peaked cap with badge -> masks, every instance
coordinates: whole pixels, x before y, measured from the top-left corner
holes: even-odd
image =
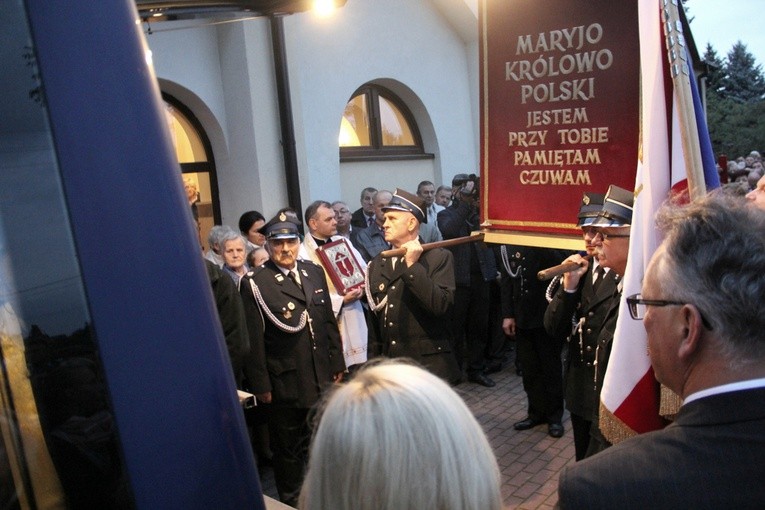
[[[633,192],[614,185],[610,185],[604,199],[603,205],[601,210],[591,225],[594,227],[627,227],[631,225],[634,200],[634,194]]]
[[[299,238],[299,233],[298,226],[293,219],[284,212],[280,212],[259,229],[258,232],[265,236],[268,239],[288,239]]]
[[[427,222],[426,206],[424,200],[417,196],[406,191],[397,188],[390,201],[386,206],[382,207],[383,212],[391,210],[407,212],[413,214],[420,224]]]
[[[604,201],[605,195],[602,193],[598,193],[584,192],[578,214],[578,219],[577,226],[582,227],[591,226],[601,211]]]

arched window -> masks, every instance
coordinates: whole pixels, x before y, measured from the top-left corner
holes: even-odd
[[[352,161],[390,159],[432,158],[434,156],[425,153],[419,131],[413,116],[404,103],[390,91],[380,86],[369,84],[361,87],[353,95],[346,106],[341,119],[339,139],[340,161]]]
[[[199,121],[187,107],[170,95],[163,93],[169,126],[178,161],[180,165],[185,188],[188,194],[191,207],[198,224],[200,241],[204,249],[207,250],[207,236],[213,225],[220,223],[221,214],[218,196],[217,181],[210,143]]]

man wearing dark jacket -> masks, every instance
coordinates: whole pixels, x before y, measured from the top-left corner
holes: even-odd
[[[493,387],[496,383],[487,376],[487,366],[485,358],[486,345],[488,338],[489,312],[491,281],[498,276],[493,251],[481,242],[456,245],[448,249],[454,254],[455,280],[456,284],[455,301],[452,315],[454,342],[454,350],[461,368],[467,357],[466,369],[468,380],[486,387]],[[451,205],[438,213],[438,223],[444,239],[453,239],[466,236],[479,229],[478,201],[478,179],[474,176],[465,176],[459,173],[452,182],[457,190]],[[493,371],[499,371],[500,364],[490,367]]]
[[[244,359],[249,351],[249,340],[243,306],[238,289],[232,279],[213,263],[205,259],[205,263],[220,321],[224,334],[234,377],[237,388],[242,388],[243,369]]]
[[[369,227],[374,223],[375,219],[374,203],[373,198],[378,189],[371,187],[367,187],[362,190],[360,197],[360,201],[361,207],[353,212],[351,218],[351,226],[357,229],[363,229]]]

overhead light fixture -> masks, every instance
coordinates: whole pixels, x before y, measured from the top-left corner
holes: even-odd
[[[322,17],[326,17],[331,15],[337,7],[335,0],[313,0],[313,10],[318,16]]]
[[[160,21],[186,19],[211,18],[229,18],[294,14],[311,10],[319,15],[326,16],[336,9],[345,5],[348,0],[134,0],[141,18],[145,21]]]

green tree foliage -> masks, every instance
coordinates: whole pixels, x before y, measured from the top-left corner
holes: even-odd
[[[747,51],[747,46],[739,40],[727,54],[726,75],[724,95],[738,102],[745,103],[755,103],[761,101],[765,96],[765,82],[760,65],[755,65],[755,60],[752,54]]]
[[[747,154],[752,150],[765,151],[765,79],[760,65],[756,64],[753,56],[747,50],[746,45],[739,41],[733,47],[724,60],[720,59],[712,46],[708,44],[703,58],[709,65],[707,80],[707,117],[711,141],[715,155],[726,154],[730,160]]]
[[[707,79],[707,90],[713,91],[717,94],[721,93],[725,85],[725,66],[723,61],[717,54],[714,48],[708,43],[704,54],[702,60],[708,64]]]

